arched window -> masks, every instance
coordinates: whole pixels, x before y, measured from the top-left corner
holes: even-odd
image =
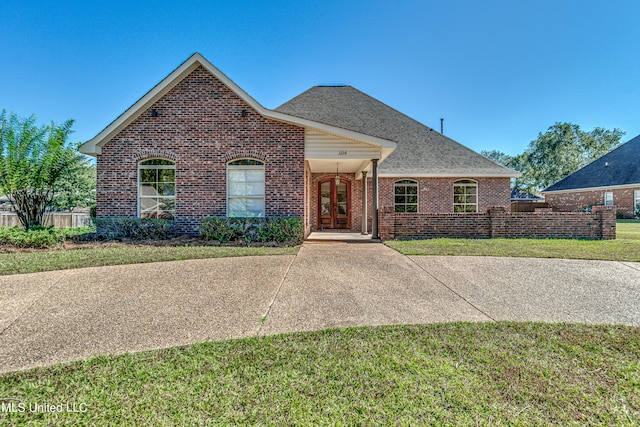
[[[261,217],[265,216],[265,168],[263,162],[255,159],[240,159],[231,161],[227,165],[227,217]]]
[[[174,219],[175,213],[175,196],[176,192],[175,177],[175,162],[163,159],[150,159],[139,162],[138,167],[138,172],[139,218],[151,218]]]
[[[418,212],[418,182],[411,180],[399,180],[394,183],[394,211],[400,213],[413,213]]]
[[[473,213],[477,212],[478,205],[477,188],[477,182],[472,180],[459,180],[454,182],[453,189],[454,200],[453,207],[454,212],[459,213]]]

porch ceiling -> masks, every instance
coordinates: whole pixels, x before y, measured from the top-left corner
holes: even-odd
[[[311,171],[314,173],[335,173],[337,164],[338,173],[355,173],[358,175],[364,170],[370,169],[371,159],[351,159],[337,158],[335,159],[308,159]],[[360,179],[360,176],[356,176],[356,179]]]

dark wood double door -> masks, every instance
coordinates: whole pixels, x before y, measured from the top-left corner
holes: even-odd
[[[341,179],[337,184],[335,178],[329,178],[318,182],[318,229],[351,229],[351,200],[350,181],[346,179]]]

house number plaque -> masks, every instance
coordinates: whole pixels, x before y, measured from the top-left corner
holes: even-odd
[[[337,153],[341,156],[345,156],[347,155],[347,151],[345,150],[339,150],[339,153]]]

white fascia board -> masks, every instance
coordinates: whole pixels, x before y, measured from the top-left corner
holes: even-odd
[[[475,173],[467,171],[463,173],[414,173],[410,172],[404,173],[379,173],[378,177],[399,178],[405,177],[428,178],[461,178],[461,179],[474,177],[491,178],[516,178],[521,176],[520,172],[499,174],[495,173]]]
[[[379,146],[383,148],[395,148],[395,142],[331,126],[266,109],[200,54],[195,53],[123,113],[95,137],[81,145],[80,152],[94,156],[101,153],[101,147],[108,142],[111,138],[139,116],[144,111],[146,106],[150,105],[174,87],[200,64],[260,114],[265,117],[297,125],[316,129],[339,136]]]
[[[545,191],[540,192],[543,194],[566,193],[582,192],[587,191],[592,191],[611,190],[620,189],[633,188],[640,187],[640,183],[634,183],[636,184],[615,185],[607,186],[593,187],[570,189],[563,190]]]

